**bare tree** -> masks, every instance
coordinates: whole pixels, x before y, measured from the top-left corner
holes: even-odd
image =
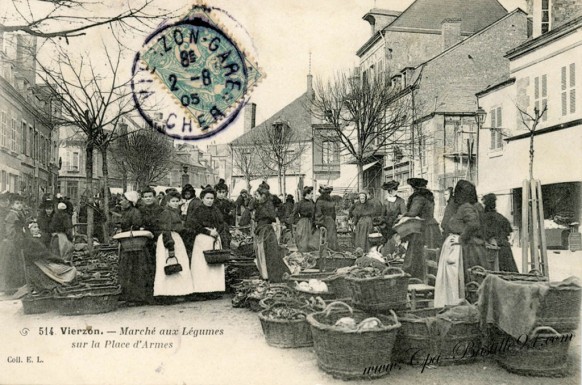
[[[229,147],[234,170],[242,175],[246,183],[246,187],[249,192],[251,189],[250,181],[261,178],[264,174],[263,170],[260,164],[260,160],[257,153],[254,148],[254,146],[244,145],[233,146],[232,143]]]
[[[127,172],[140,188],[156,183],[168,175],[174,165],[175,151],[171,139],[153,129],[146,128],[130,133],[126,138],[118,141],[113,152],[115,161],[121,169]]]
[[[529,158],[529,179],[533,180],[534,149],[534,142],[535,132],[543,116],[547,110],[547,105],[544,105],[541,110],[537,107],[534,108],[533,115],[527,112],[527,110],[518,106],[517,107],[523,124],[530,134]]]
[[[12,7],[5,8],[5,13],[0,22],[0,32],[23,32],[29,35],[44,38],[65,38],[68,44],[68,38],[85,35],[89,29],[104,25],[116,25],[122,30],[130,30],[143,29],[150,32],[162,15],[167,16],[168,12],[160,9],[154,9],[154,0],[132,0],[115,3],[123,6],[122,11],[104,12],[102,4],[89,0],[12,0]],[[149,21],[153,21],[151,25],[147,25]]]
[[[260,162],[264,169],[275,173],[278,177],[279,190],[281,194],[286,194],[286,173],[289,168],[295,168],[300,160],[309,142],[305,135],[300,133],[298,129],[290,126],[288,122],[279,119],[270,126],[263,125],[253,129],[253,134],[251,140]]]
[[[343,151],[349,154],[356,162],[358,169],[358,189],[363,188],[363,168],[366,160],[384,150],[387,145],[398,142],[397,134],[402,128],[407,126],[409,121],[409,99],[400,97],[400,90],[392,86],[390,79],[386,76],[380,75],[368,80],[362,79],[354,72],[345,72],[337,74],[332,80],[325,82],[318,79],[315,86],[315,94],[310,106],[310,110],[313,116],[323,121],[331,123],[335,134],[342,145]]]
[[[108,151],[110,143],[119,138],[118,125],[119,120],[133,110],[130,94],[129,79],[121,79],[120,69],[122,54],[121,47],[115,52],[105,46],[104,73],[97,70],[99,66],[92,63],[88,56],[83,56],[72,58],[70,54],[57,47],[56,52],[56,68],[50,68],[39,62],[40,71],[39,75],[51,92],[53,97],[62,109],[62,114],[55,121],[56,125],[68,125],[78,128],[84,135],[86,139],[86,180],[88,193],[87,228],[87,236],[91,241],[93,233],[93,157],[95,149],[100,151],[103,159],[104,201],[106,227],[109,223],[109,188]],[[92,241],[88,245],[92,249]]]

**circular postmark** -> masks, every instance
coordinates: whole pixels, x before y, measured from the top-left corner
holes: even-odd
[[[244,104],[246,97],[261,77],[258,67],[232,37],[208,16],[209,8],[203,8],[176,22],[160,27],[147,38],[142,49],[136,54],[133,65],[131,87],[136,108],[149,125],[174,138],[186,140],[193,140],[205,138],[215,134],[229,125],[237,116]]]

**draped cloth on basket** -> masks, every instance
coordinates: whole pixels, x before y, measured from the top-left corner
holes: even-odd
[[[435,290],[434,307],[442,307],[448,305],[456,305],[465,299],[464,280],[464,270],[462,254],[462,247],[459,239],[459,235],[451,234],[446,239],[442,246],[435,285]]]
[[[170,232],[174,245],[175,259],[172,258],[166,263],[169,253],[168,249],[164,245],[163,238],[163,234],[159,235],[156,245],[156,262],[154,286],[154,296],[178,296],[190,294],[194,292],[194,288],[192,282],[192,277],[189,264],[189,260],[185,246],[181,237],[175,231]],[[165,266],[169,263],[175,263],[176,259],[183,268],[180,272],[170,275],[165,275]]]
[[[483,329],[489,324],[493,324],[510,335],[515,338],[529,334],[533,328],[536,322],[536,315],[540,304],[540,300],[547,294],[549,287],[548,283],[534,282],[523,283],[507,281],[493,274],[488,274],[479,288],[479,307],[481,318],[481,326]]]
[[[208,265],[204,256],[204,251],[222,249],[220,237],[216,238],[201,233],[196,236],[192,253],[191,269],[193,287],[195,293],[214,292],[224,292],[226,288],[225,283],[225,268],[223,264]]]

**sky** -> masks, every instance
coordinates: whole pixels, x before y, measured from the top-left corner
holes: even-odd
[[[229,16],[222,15],[222,21],[253,55],[266,76],[251,94],[250,101],[257,104],[257,124],[265,120],[306,91],[306,77],[310,70],[315,78],[332,75],[336,72],[352,68],[359,62],[355,53],[371,35],[371,27],[362,18],[372,7],[403,11],[413,0],[207,0],[206,4],[219,8],[227,12]],[[83,36],[71,39],[70,48],[91,56],[98,62],[100,58],[98,49],[92,48],[111,41],[110,31],[100,27]],[[211,138],[198,142],[203,147],[212,143],[227,143],[243,133],[242,113],[230,127]],[[132,64],[133,53],[140,48],[147,34],[141,32],[123,33],[123,40],[129,49],[124,65],[129,72]],[[185,0],[156,0],[156,5],[168,8],[180,15],[185,14],[193,2]],[[109,0],[100,5],[102,12],[112,12],[127,0]],[[525,10],[525,0],[500,0],[501,4],[510,12],[518,6]]]

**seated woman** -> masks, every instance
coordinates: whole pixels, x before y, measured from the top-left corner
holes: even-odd
[[[177,192],[171,192],[166,196],[167,204],[160,216],[157,227],[161,232],[157,240],[154,291],[154,296],[181,296],[190,294],[194,291],[187,252],[179,233],[183,231],[184,227],[181,219],[180,202],[180,194]],[[182,271],[172,274],[166,275],[164,266],[177,263],[181,266]]]
[[[209,185],[200,194],[202,204],[195,208],[192,216],[187,219],[186,227],[194,229],[195,236],[190,269],[191,270],[194,293],[202,293],[225,292],[225,269],[223,264],[208,265],[204,256],[204,251],[216,249],[222,249],[221,239],[219,234],[224,230],[225,224],[222,215],[219,210],[214,204],[216,193]]]
[[[31,222],[28,227],[29,230],[25,236],[24,249],[24,254],[26,265],[27,275],[27,282],[33,292],[49,291],[71,282],[77,277],[77,271],[74,267],[67,263],[59,256],[51,252],[46,246],[42,240],[41,230],[36,222]]]

